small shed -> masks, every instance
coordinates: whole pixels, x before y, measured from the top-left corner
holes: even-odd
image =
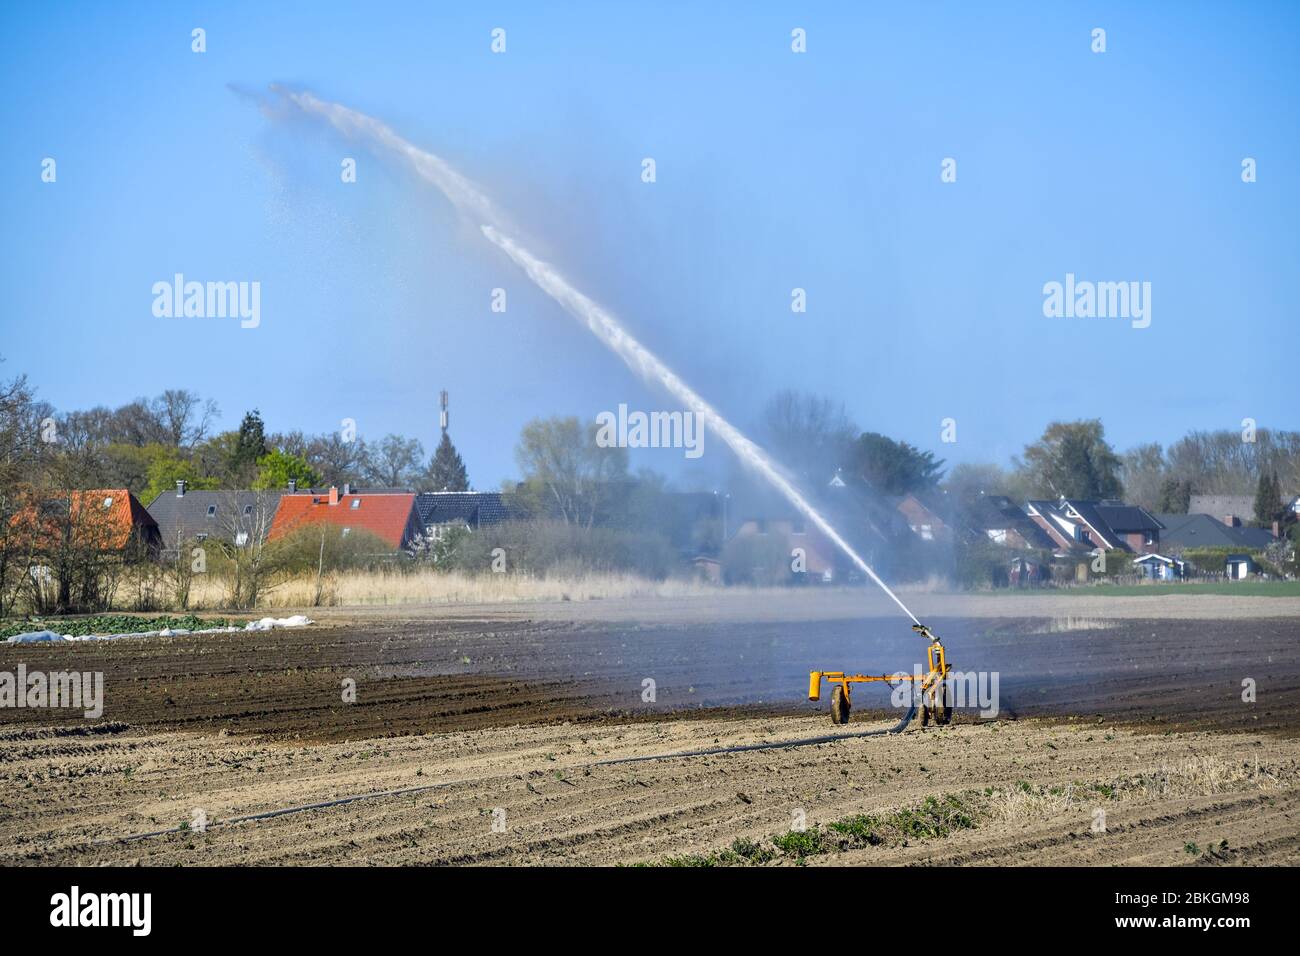
[[[1256,569],[1254,563],[1249,554],[1229,554],[1225,559],[1225,574],[1231,580],[1239,580],[1244,579]]]
[[[1180,560],[1153,553],[1141,557],[1134,560],[1134,564],[1139,567],[1144,577],[1150,580],[1172,580],[1184,577],[1185,573],[1185,562]]]

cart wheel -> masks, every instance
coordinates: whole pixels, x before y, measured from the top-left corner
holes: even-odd
[[[836,686],[833,691],[831,702],[831,716],[833,724],[840,725],[848,723],[851,708],[849,699],[842,686]]]

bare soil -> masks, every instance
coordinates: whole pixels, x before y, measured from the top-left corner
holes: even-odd
[[[813,857],[810,863],[1037,864],[1267,864],[1300,862],[1300,742],[1291,739],[1215,734],[1142,735],[1091,723],[994,722],[855,739],[800,749],[743,752],[688,760],[589,766],[612,757],[806,736],[826,729],[819,718],[787,717],[745,721],[705,720],[499,728],[362,742],[291,746],[185,733],[81,732],[59,737],[18,728],[7,732],[0,772],[0,864],[598,864],[664,862],[686,854],[711,855],[743,838],[763,843],[791,829],[799,813],[810,828],[864,813],[884,813],[954,793],[965,801],[975,827],[948,835]],[[363,794],[429,788],[233,825],[220,824],[233,817]],[[130,842],[116,838],[193,822],[198,809],[215,825]],[[1098,810],[1104,811],[1105,832],[1093,832]]]
[[[631,863],[714,856],[738,838],[762,841],[790,829],[797,810],[815,827],[854,815],[902,810],[935,796],[961,799],[975,826],[956,834],[813,855],[807,863],[1293,863],[1300,859],[1300,617],[1274,613],[1286,599],[1215,599],[1204,617],[1081,614],[1076,597],[987,598],[1003,615],[927,616],[957,669],[999,673],[1001,710],[994,721],[966,711],[954,726],[803,747],[601,766],[596,760],[814,736],[891,725],[899,718],[883,691],[859,691],[850,727],[831,728],[826,702],[805,701],[808,669],[909,671],[923,660],[924,644],[897,614],[862,618],[839,592],[823,594],[707,600],[328,612],[310,629],[46,645],[0,645],[0,669],[100,671],[105,678],[105,714],[92,722],[71,711],[0,710],[0,863]],[[404,791],[245,823],[228,822],[252,814],[389,791]],[[182,826],[199,809],[215,826],[132,841],[122,837]],[[356,681],[356,703],[342,700],[347,681]],[[1105,810],[1105,832],[1092,831],[1097,809]],[[1131,599],[1157,611],[1165,597]],[[1243,681],[1254,682],[1256,700],[1243,700]]]

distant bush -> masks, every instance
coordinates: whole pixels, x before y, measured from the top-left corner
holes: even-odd
[[[1183,551],[1179,556],[1183,560],[1189,562],[1200,572],[1210,574],[1223,574],[1225,570],[1225,563],[1228,556],[1234,554],[1248,554],[1257,564],[1262,560],[1261,552],[1238,548],[1190,548]]]
[[[631,572],[656,581],[686,570],[665,536],[656,533],[605,528],[584,528],[572,523],[538,520],[506,522],[465,534],[454,533],[433,547],[438,569],[477,573],[494,571],[494,562],[503,561],[506,573],[522,572],[542,577],[611,572]]]
[[[322,522],[303,526],[267,545],[274,553],[276,569],[289,574],[315,572],[320,568],[326,571],[340,571],[372,568],[393,561],[393,549],[388,543],[373,533],[361,528],[351,528],[346,535],[343,528]]]
[[[1009,579],[1009,566],[1014,553],[981,535],[957,541],[954,551],[954,576],[957,584],[963,588],[978,588],[1007,586]]]
[[[748,535],[733,538],[724,546],[721,559],[723,578],[727,584],[740,584],[758,586],[772,586],[792,583],[796,579],[792,567],[792,557],[786,546],[786,541],[782,536]]]

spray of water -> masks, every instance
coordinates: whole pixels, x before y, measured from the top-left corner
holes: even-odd
[[[616,318],[573,286],[555,267],[539,259],[504,232],[509,228],[503,217],[480,189],[437,156],[411,144],[378,120],[340,105],[323,101],[309,93],[284,91],[286,98],[306,114],[323,118],[346,136],[365,139],[405,159],[419,176],[438,188],[462,214],[477,222],[484,236],[518,265],[537,286],[582,323],[642,379],[662,387],[703,420],[707,427],[721,438],[746,465],[776,488],[795,508],[881,588],[916,625],[920,621],[850,545],[783,475],[767,454],[732,425],[668,367],[626,331]]]

